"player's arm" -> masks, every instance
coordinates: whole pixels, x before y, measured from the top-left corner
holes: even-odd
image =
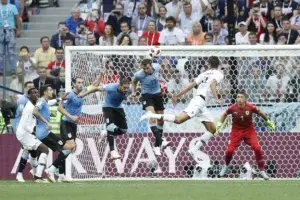
[[[70,113],[65,110],[67,109],[65,109],[63,104],[64,104],[62,100],[59,104],[58,109],[59,112],[63,115],[67,117],[76,122],[78,119],[78,117],[76,116],[71,115]]]
[[[50,130],[51,126],[50,123],[45,119],[43,118],[39,112],[39,107],[35,106],[34,110],[33,111],[33,115],[39,120],[46,124],[49,128]]]
[[[221,103],[219,97],[218,98],[217,87],[217,81],[214,79],[210,85],[210,88],[212,92],[213,96],[216,100],[216,102],[220,104]]]
[[[193,82],[189,83],[189,85],[177,94],[173,96],[176,98],[178,98],[187,93],[194,88],[197,84],[194,80]]]
[[[137,87],[138,81],[137,80],[133,80],[132,83],[131,94],[132,96],[136,96]]]
[[[103,91],[101,90],[101,86],[99,87],[100,86],[91,85],[87,88],[86,92],[80,92],[82,93],[78,94],[78,97],[83,98],[88,95],[94,93],[98,91]]]
[[[276,127],[273,121],[270,120],[266,114],[265,112],[264,114],[264,112],[260,110],[255,107],[254,106],[254,111],[256,114],[264,119],[267,125],[268,129],[270,129],[270,131],[275,131]]]

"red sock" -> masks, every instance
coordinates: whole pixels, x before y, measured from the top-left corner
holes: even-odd
[[[225,162],[227,167],[229,165],[231,160],[232,160],[233,154],[235,150],[235,147],[233,146],[228,146],[228,148],[225,155]]]
[[[253,145],[250,147],[254,150],[257,164],[260,171],[264,171],[264,160],[262,151],[259,145],[257,144]]]

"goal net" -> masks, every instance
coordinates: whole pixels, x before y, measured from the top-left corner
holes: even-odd
[[[173,93],[177,93],[196,77],[207,69],[207,61],[209,56],[218,56],[221,62],[220,68],[224,74],[224,80],[218,87],[218,92],[224,103],[223,106],[217,106],[213,100],[209,100],[207,105],[214,118],[217,120],[230,104],[234,102],[237,90],[244,89],[249,95],[249,101],[265,112],[276,123],[276,132],[269,132],[263,120],[255,116],[254,121],[260,144],[264,153],[266,171],[272,178],[294,178],[299,176],[300,164],[300,106],[299,102],[300,82],[300,50],[298,46],[206,46],[196,47],[179,46],[175,47],[160,47],[162,52],[159,57],[153,58],[153,62],[161,65],[160,85],[167,113],[179,113],[187,106],[194,94],[194,90],[188,93],[180,99],[175,107],[170,103],[170,97]],[[74,179],[133,178],[216,178],[224,164],[224,157],[229,138],[230,126],[219,136],[214,138],[202,149],[197,152],[198,161],[194,161],[188,156],[187,151],[199,138],[205,130],[200,121],[196,117],[180,125],[165,123],[164,128],[164,137],[171,142],[171,146],[164,151],[161,157],[156,157],[153,151],[154,138],[146,122],[139,122],[140,116],[144,113],[140,99],[140,94],[135,98],[129,98],[123,105],[126,114],[128,126],[128,134],[116,137],[116,148],[122,158],[118,160],[111,160],[108,143],[99,137],[100,130],[105,128],[105,122],[102,115],[103,93],[96,93],[87,97],[83,109],[77,135],[77,146],[76,151],[68,161],[67,171]],[[71,78],[78,76],[83,77],[85,86],[91,85],[100,73],[105,74],[101,84],[118,82],[120,76],[133,77],[134,73],[140,69],[140,61],[148,55],[149,47],[66,47],[66,91],[71,90]],[[231,163],[228,178],[247,178],[256,177],[257,168],[253,152],[250,147],[242,143],[236,152]]]

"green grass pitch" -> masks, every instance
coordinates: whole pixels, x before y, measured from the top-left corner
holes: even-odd
[[[13,181],[0,181],[0,199],[3,200],[300,200],[300,181],[224,181],[169,181],[161,181],[157,180],[143,181],[117,181],[112,181],[84,182],[38,184],[29,182],[25,183],[20,183]]]

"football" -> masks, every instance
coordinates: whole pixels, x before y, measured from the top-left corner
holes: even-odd
[[[151,47],[151,48],[148,53],[149,57],[153,58],[154,57],[159,57],[161,54],[161,50],[158,46],[155,46]]]

